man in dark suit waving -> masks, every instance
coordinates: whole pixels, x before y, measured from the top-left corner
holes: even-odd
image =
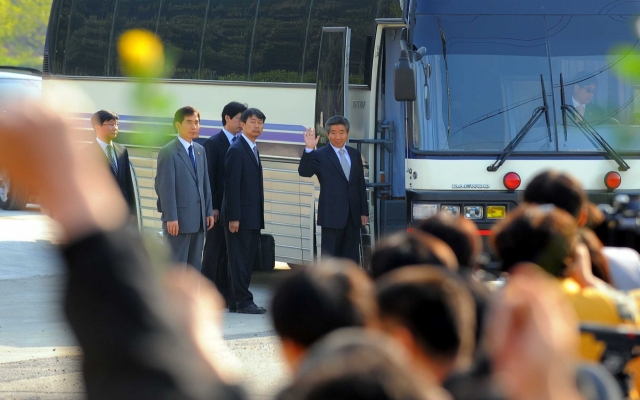
[[[350,125],[347,119],[341,116],[333,116],[326,121],[325,128],[331,144],[314,151],[319,139],[312,128],[308,128],[304,134],[306,148],[301,158],[298,171],[301,177],[312,177],[315,173],[320,183],[320,194],[318,210],[317,224],[322,227],[322,256],[330,256],[347,258],[359,263],[360,227],[368,223],[368,211],[363,167],[360,152],[352,147],[346,146]]]
[[[118,185],[123,196],[129,207],[130,213],[134,218],[136,214],[136,208],[135,195],[131,173],[128,152],[125,146],[112,141],[118,136],[118,124],[119,116],[114,112],[107,110],[99,110],[92,116],[91,120],[92,126],[96,134],[96,141],[92,148],[97,151],[101,151],[105,157],[105,160],[109,163],[112,174]]]
[[[231,102],[224,107],[222,113],[223,128],[220,132],[209,138],[203,143],[206,153],[212,197],[213,216],[216,223],[212,229],[207,232],[204,250],[202,273],[214,283],[226,301],[231,313],[237,309],[234,301],[230,301],[230,283],[228,273],[228,263],[224,224],[218,223],[222,206],[224,190],[225,160],[226,154],[231,144],[241,138],[241,115],[248,107],[238,102]]]
[[[178,109],[174,116],[174,127],[178,134],[177,138],[166,145],[159,151],[155,187],[158,196],[157,209],[162,215],[163,230],[171,247],[175,261],[179,263],[188,263],[200,271],[206,230],[213,228],[214,224],[207,164],[204,148],[193,140],[199,137],[200,123],[200,115],[198,110],[190,106]]]
[[[224,197],[222,209],[222,217],[226,235],[229,264],[229,271],[231,282],[231,293],[236,305],[238,313],[261,314],[267,312],[264,308],[256,305],[253,300],[253,296],[249,289],[252,271],[260,238],[260,230],[264,228],[264,200],[262,167],[256,143],[256,139],[261,135],[264,127],[265,116],[259,109],[250,108],[242,113],[241,118],[242,136],[230,146],[225,159]]]

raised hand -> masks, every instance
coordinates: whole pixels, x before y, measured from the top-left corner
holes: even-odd
[[[309,127],[306,130],[303,134],[306,148],[310,149],[314,149],[317,145],[319,140],[319,136],[316,137],[314,128]]]

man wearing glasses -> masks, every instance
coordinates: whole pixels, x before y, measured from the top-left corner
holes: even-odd
[[[96,144],[102,151],[113,175],[128,205],[133,220],[135,220],[136,212],[136,206],[132,179],[129,161],[128,151],[124,146],[113,141],[118,136],[118,123],[119,117],[116,113],[106,110],[99,110],[92,116],[91,121],[94,130],[96,134]]]
[[[595,77],[591,74],[585,71],[582,71],[577,73],[572,82],[574,82],[572,98],[572,104],[583,118],[588,122],[592,124],[597,124],[602,122],[606,119],[605,111],[600,107],[592,102],[596,93],[597,83]]]

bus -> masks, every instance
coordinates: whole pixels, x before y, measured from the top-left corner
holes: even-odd
[[[156,209],[154,183],[157,153],[161,146],[175,137],[170,131],[173,112],[183,105],[194,105],[201,113],[201,138],[205,139],[221,130],[221,110],[226,103],[235,100],[261,109],[267,116],[264,133],[257,141],[264,169],[265,209],[265,232],[275,236],[277,261],[307,265],[315,260],[316,232],[314,219],[318,189],[317,180],[298,177],[297,166],[304,148],[303,131],[314,124],[316,89],[319,65],[334,64],[335,53],[340,55],[335,68],[326,67],[324,75],[332,79],[336,72],[342,74],[345,62],[350,66],[348,75],[340,75],[338,84],[348,93],[352,107],[335,109],[336,102],[325,96],[333,110],[349,115],[352,125],[351,138],[368,138],[370,86],[369,82],[376,18],[401,17],[401,4],[394,0],[53,0],[46,40],[43,69],[43,97],[56,102],[68,118],[79,142],[94,140],[89,117],[98,109],[109,109],[119,114],[120,133],[117,140],[128,147],[135,181],[140,229],[155,234],[161,230],[160,216]],[[116,47],[119,36],[130,29],[145,29],[155,33],[162,41],[167,54],[177,60],[168,77],[153,81],[156,90],[168,95],[172,102],[168,112],[143,107],[136,100],[137,81],[125,76],[120,67]],[[153,146],[140,143],[140,134],[153,134],[164,137]],[[326,80],[324,87],[328,94],[336,85]],[[319,60],[321,46],[325,48],[327,56]]]
[[[119,67],[115,45],[120,34],[137,27],[155,32],[178,60],[169,78],[156,80],[153,84],[171,95],[176,109],[186,103],[197,107],[202,113],[201,135],[206,138],[222,127],[218,115],[227,101],[242,101],[265,112],[268,122],[258,144],[264,163],[266,232],[275,235],[277,260],[295,264],[309,264],[319,255],[320,230],[315,227],[318,181],[297,176],[297,166],[304,147],[302,133],[307,125],[320,128],[327,117],[340,112],[351,120],[350,144],[363,153],[371,219],[363,237],[365,248],[379,238],[442,210],[473,220],[484,234],[518,204],[519,194],[533,176],[551,167],[578,177],[594,202],[611,202],[616,193],[640,194],[640,107],[638,75],[619,73],[640,60],[636,23],[640,10],[637,2],[582,0],[446,0],[93,0],[53,0],[43,68],[43,97],[59,94],[73,85],[82,96],[64,98],[63,104],[79,140],[92,140],[89,117],[97,108],[109,108],[121,115],[120,141],[129,147],[136,184],[141,229],[156,232],[161,228],[153,187],[158,146],[140,145],[134,139],[142,126],[159,131],[171,123],[171,115],[161,115],[132,101],[136,80],[125,77]]]

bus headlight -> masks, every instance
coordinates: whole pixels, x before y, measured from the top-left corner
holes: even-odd
[[[438,204],[416,203],[412,203],[412,221],[416,221],[428,218],[437,214],[438,212]]]
[[[482,219],[483,217],[483,206],[465,206],[464,209],[464,214],[465,218],[470,219]]]
[[[490,219],[504,219],[506,216],[506,206],[487,206],[487,218]]]
[[[459,206],[451,205],[442,205],[441,207],[441,211],[444,212],[448,213],[455,217],[459,217],[460,213],[460,208]]]

